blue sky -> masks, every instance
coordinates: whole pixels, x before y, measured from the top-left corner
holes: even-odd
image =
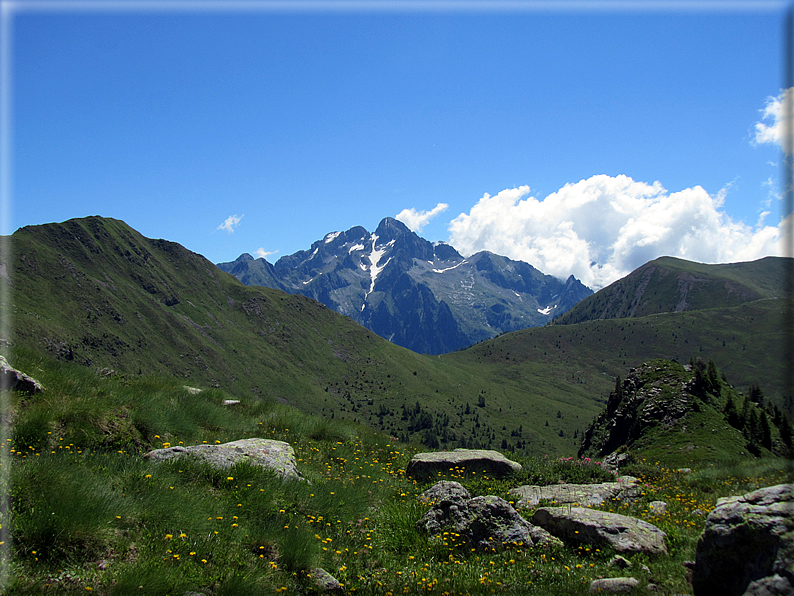
[[[664,253],[707,262],[746,260],[781,251],[780,148],[771,131],[777,122],[773,100],[781,95],[784,3],[721,3],[695,11],[689,3],[630,9],[637,4],[570,3],[567,10],[545,10],[543,4],[519,3],[504,11],[417,3],[388,11],[368,2],[343,10],[337,2],[284,11],[267,2],[241,11],[194,3],[148,4],[153,9],[108,10],[108,5],[4,3],[12,35],[10,65],[10,216],[3,230],[95,214],[123,220],[146,236],[175,241],[217,263],[258,251],[271,261],[305,248],[328,233],[361,224],[372,232],[383,217],[398,215],[427,239],[449,241],[464,254],[486,249],[529,262],[562,278],[572,273],[595,288]]]

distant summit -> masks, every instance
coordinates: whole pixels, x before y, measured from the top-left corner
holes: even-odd
[[[219,268],[234,275],[246,285],[260,285],[310,297],[349,317],[394,343],[421,353],[439,354],[454,351],[505,332],[542,325],[593,293],[571,275],[566,282],[545,274],[526,263],[482,251],[466,259],[448,244],[428,242],[397,220],[387,216],[372,234],[359,225],[343,232],[331,232],[306,250],[282,257],[274,265],[246,254],[231,262],[218,264]]]

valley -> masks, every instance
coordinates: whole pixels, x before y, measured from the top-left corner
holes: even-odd
[[[549,324],[503,333],[462,350],[424,355],[395,344],[314,299],[273,288],[245,284],[179,244],[145,238],[119,220],[93,217],[19,229],[12,238],[12,262],[3,263],[3,309],[13,316],[12,335],[2,340],[10,364],[43,384],[42,393],[4,392],[3,419],[12,423],[0,456],[9,507],[1,522],[8,558],[0,573],[11,594],[95,592],[105,594],[197,592],[202,594],[325,593],[315,580],[329,573],[350,593],[585,594],[593,582],[629,574],[641,589],[656,585],[665,593],[690,593],[693,582],[687,566],[718,498],[791,481],[792,400],[787,359],[792,300],[775,286],[786,260],[775,259],[731,266],[708,266],[661,258],[577,304]],[[653,523],[666,534],[667,556],[634,555],[627,570],[614,568],[615,549],[570,543],[516,544],[479,551],[448,537],[432,538],[417,525],[430,506],[416,498],[440,478],[461,483],[472,497],[516,501],[511,492],[519,487],[602,483],[615,477],[601,462],[614,451],[624,459],[619,472],[637,478],[642,491],[627,501],[612,499],[595,508]],[[222,444],[252,438],[274,440],[293,448],[301,479],[284,480],[245,462],[223,471],[190,459],[156,463],[144,455],[155,449]],[[405,473],[416,453],[459,448],[496,450],[522,466],[512,478],[496,478],[455,469],[428,482]],[[368,270],[368,299],[388,269],[385,264],[376,277]],[[432,267],[463,269],[468,264],[452,259]],[[667,514],[657,516],[651,503],[666,502]],[[481,254],[480,271],[498,258]],[[419,277],[435,275],[429,263]]]

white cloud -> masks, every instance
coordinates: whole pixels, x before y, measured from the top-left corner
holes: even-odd
[[[230,233],[234,233],[234,228],[238,226],[241,220],[245,216],[239,216],[235,214],[228,217],[223,223],[219,225],[217,229],[224,230]]]
[[[258,258],[266,258],[267,256],[275,254],[279,252],[278,250],[274,251],[265,251],[264,248],[260,247],[254,253],[257,259]]]
[[[450,243],[465,256],[485,250],[530,263],[541,271],[564,279],[572,274],[588,286],[597,290],[626,275],[646,262],[665,255],[706,263],[736,262],[783,254],[783,226],[763,226],[761,220],[755,228],[733,220],[721,210],[726,189],[712,197],[700,185],[670,194],[658,181],[651,184],[636,181],[625,175],[616,176],[598,175],[574,184],[569,184],[542,200],[532,197],[528,186],[504,190],[494,196],[484,195],[468,214],[463,213],[450,222]]]
[[[400,221],[416,233],[419,233],[430,220],[447,209],[449,205],[445,203],[438,203],[432,210],[417,212],[414,208],[402,210],[399,214],[396,215],[396,219]]]
[[[794,87],[784,90],[776,97],[768,97],[763,111],[762,121],[755,124],[755,135],[754,140],[756,144],[773,143],[779,145],[786,154],[792,154],[792,127],[794,123],[792,116],[794,109]]]

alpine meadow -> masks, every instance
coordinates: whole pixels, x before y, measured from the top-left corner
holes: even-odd
[[[790,580],[785,554],[789,517],[775,523],[785,530],[770,559],[735,577],[719,571],[719,561],[733,556],[728,543],[716,564],[709,550],[709,521],[726,506],[718,499],[791,482],[792,398],[785,355],[791,332],[791,299],[781,283],[792,260],[772,257],[728,265],[706,265],[673,258],[659,258],[579,302],[547,324],[499,334],[454,352],[422,354],[397,345],[320,302],[296,293],[244,283],[177,243],[145,238],[120,220],[92,217],[21,228],[10,237],[12,252],[0,279],[14,327],[5,345],[4,446],[4,573],[6,594],[251,594],[284,593],[415,594],[574,594],[618,589],[662,593],[744,593],[753,582],[780,585]],[[490,280],[500,278],[494,262],[521,271],[516,263],[490,257]],[[598,524],[628,538],[615,543]]]

